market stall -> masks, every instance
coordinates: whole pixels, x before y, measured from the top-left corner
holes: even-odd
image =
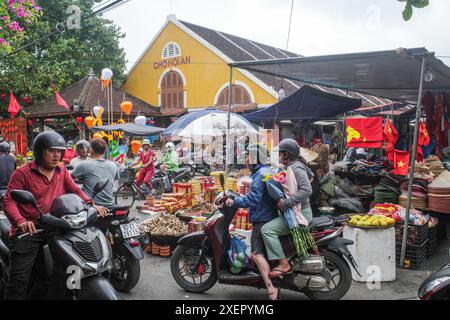
[[[151,240],[147,252],[154,255],[165,256],[170,256],[176,245],[178,239],[186,234],[203,230],[207,219],[217,211],[217,207],[214,204],[217,196],[222,190],[219,180],[220,173],[225,176],[225,172],[212,172],[210,177],[197,177],[187,183],[177,183],[173,185],[173,193],[163,194],[158,200],[152,196],[148,196],[143,206],[138,207],[138,211],[143,214],[149,217],[139,225],[142,232],[147,233]],[[252,225],[249,221],[248,213],[248,209],[239,209],[231,224],[231,233],[237,235],[250,245],[250,240]],[[229,189],[244,195],[248,193],[251,182],[251,178],[244,170],[236,177],[226,177],[225,182],[225,188]],[[169,253],[166,252],[170,248]]]

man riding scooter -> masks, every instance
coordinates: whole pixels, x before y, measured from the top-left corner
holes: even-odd
[[[57,132],[45,132],[38,135],[33,142],[33,149],[36,159],[15,171],[11,177],[3,204],[5,214],[11,222],[10,237],[10,275],[6,290],[6,299],[17,300],[22,300],[27,298],[28,287],[35,263],[41,248],[45,242],[45,237],[36,232],[36,222],[39,218],[41,213],[30,205],[19,204],[13,200],[11,194],[11,190],[23,190],[31,192],[36,200],[38,208],[43,212],[50,212],[53,200],[67,193],[74,193],[84,200],[88,204],[93,202],[86,195],[74,182],[64,165],[60,164],[66,145],[64,140]],[[106,209],[94,206],[101,215],[106,215]],[[20,233],[29,233],[30,237],[19,238]],[[41,290],[45,289],[46,285],[37,287]],[[38,296],[45,297],[44,291]],[[37,279],[44,279],[42,275]]]
[[[164,156],[163,157],[162,161],[165,167],[166,174],[171,178],[177,173],[179,169],[177,153],[175,149],[175,145],[171,142],[169,142],[165,145],[166,151],[166,152]]]
[[[263,179],[266,174],[270,176],[271,170],[267,163],[267,149],[263,146],[257,144],[253,144],[248,147],[248,153],[246,161],[252,172],[252,182],[249,194],[244,197],[237,197],[233,200],[229,198],[226,202],[226,206],[235,206],[239,208],[249,208],[250,221],[253,225],[253,229],[251,237],[251,244],[252,258],[259,270],[266,286],[271,300],[275,300],[279,298],[279,290],[273,286],[272,282],[269,277],[270,267],[268,262],[264,255],[265,251],[265,246],[261,231],[263,226],[277,217],[277,204],[269,195],[265,183]]]
[[[88,141],[84,140],[80,140],[75,144],[75,149],[77,156],[76,158],[72,159],[69,165],[70,167],[74,168],[83,161],[92,159],[89,156],[90,143]]]

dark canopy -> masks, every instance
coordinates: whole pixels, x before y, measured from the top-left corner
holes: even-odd
[[[92,127],[90,130],[94,132],[98,132],[103,131],[107,132],[116,131],[122,131],[125,135],[134,136],[147,136],[158,135],[166,129],[157,127],[147,126],[142,126],[132,123],[126,123],[124,124],[98,126]]]
[[[263,60],[231,63],[233,67],[239,68],[268,75],[276,75],[281,78],[359,92],[396,101],[417,104],[420,78],[422,57],[426,56],[428,74],[427,81],[424,82],[424,92],[430,91],[434,93],[445,91],[450,91],[450,68],[424,48],[408,49],[401,48],[396,50],[387,51],[308,57]]]
[[[361,107],[361,100],[339,96],[327,93],[306,85],[285,99],[265,109],[248,114],[243,116],[249,121],[259,123],[271,123],[275,121],[288,120],[297,123],[316,121],[329,118]]]

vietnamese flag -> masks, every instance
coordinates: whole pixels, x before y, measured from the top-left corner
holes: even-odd
[[[54,90],[55,94],[55,99],[56,105],[63,107],[67,110],[70,110],[70,108],[67,103],[60,95],[57,91],[55,87],[51,81],[51,85]]]
[[[390,162],[394,162],[394,147],[397,141],[399,136],[398,132],[389,119],[387,119],[383,130],[383,134],[384,138],[387,142],[386,151],[387,158]]]
[[[423,150],[421,145],[419,145],[417,146],[416,157],[416,161],[419,162],[419,163],[424,161],[424,155]]]
[[[403,151],[395,150],[394,153],[394,169],[392,173],[405,176],[408,175],[410,158],[410,152],[408,151]]]
[[[8,111],[11,115],[11,118],[15,118],[13,117],[21,110],[21,106],[12,92],[10,92],[10,100],[9,104]]]
[[[428,146],[431,140],[429,133],[425,125],[424,125],[422,120],[420,120],[419,127],[419,132],[418,145],[421,146]]]
[[[347,145],[348,147],[367,148],[381,148],[383,143],[383,134],[382,117],[374,117],[370,118],[362,118],[346,119]]]

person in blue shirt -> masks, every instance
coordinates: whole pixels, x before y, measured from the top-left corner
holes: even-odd
[[[235,206],[239,208],[249,208],[249,219],[253,226],[251,238],[251,255],[260,272],[268,291],[269,297],[272,301],[278,299],[279,294],[279,290],[273,286],[272,282],[269,277],[270,267],[268,262],[264,255],[265,251],[264,241],[262,236],[261,229],[264,225],[277,217],[278,215],[277,203],[269,196],[266,184],[263,180],[266,175],[272,175],[272,171],[268,164],[267,149],[263,146],[256,144],[252,144],[247,149],[249,154],[246,157],[246,161],[252,172],[252,183],[250,189],[249,194],[243,197],[237,197],[233,200],[228,198],[226,205],[231,206]]]

